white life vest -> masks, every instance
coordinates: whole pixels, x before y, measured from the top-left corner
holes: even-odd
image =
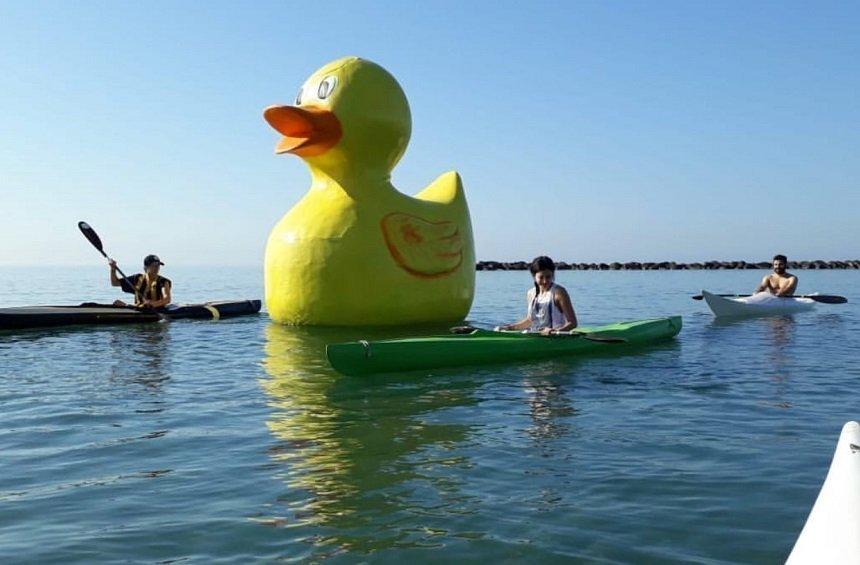
[[[557,284],[553,283],[548,291],[536,295],[536,289],[533,288],[528,291],[528,317],[531,321],[530,330],[537,331],[547,328],[556,329],[561,327],[568,323],[566,316],[556,305],[554,299]]]

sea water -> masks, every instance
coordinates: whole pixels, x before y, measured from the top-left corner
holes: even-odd
[[[0,562],[227,562],[311,560],[405,562],[493,560],[632,562],[781,562],[788,554],[824,479],[842,423],[859,417],[860,271],[801,271],[799,291],[845,295],[850,303],[796,315],[720,323],[692,296],[704,288],[716,292],[750,291],[762,277],[762,271],[560,272],[558,282],[568,288],[582,325],[681,314],[685,327],[676,339],[626,356],[578,358],[356,378],[338,376],[326,363],[323,350],[328,342],[428,332],[428,327],[402,330],[293,328],[272,324],[265,315],[211,322],[197,321],[0,333]],[[107,268],[6,268],[0,269],[0,306],[108,302],[120,296],[107,285]],[[199,268],[168,268],[177,301],[261,298],[262,283],[259,269]],[[529,276],[523,272],[481,272],[470,322],[492,325],[522,317]]]

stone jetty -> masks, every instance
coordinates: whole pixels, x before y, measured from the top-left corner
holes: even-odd
[[[712,270],[772,269],[772,263],[768,261],[757,262],[737,261],[710,261],[686,263],[672,261],[654,262],[636,262],[584,263],[557,261],[556,266],[558,270],[603,270],[607,271],[618,270]],[[788,270],[817,269],[860,269],[860,260],[829,261],[819,260],[810,261],[789,261]],[[528,270],[529,262],[523,261],[508,262],[490,261],[479,261],[476,266],[477,271],[513,271]]]

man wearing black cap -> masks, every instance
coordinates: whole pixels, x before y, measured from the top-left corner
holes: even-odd
[[[121,287],[124,292],[135,295],[134,307],[157,309],[167,306],[171,301],[171,288],[172,284],[170,280],[159,275],[160,267],[164,265],[157,255],[146,255],[144,262],[144,273],[135,274],[126,279],[117,277],[117,266],[114,260],[109,261],[111,286]],[[114,302],[114,306],[127,306],[123,301],[118,300]]]

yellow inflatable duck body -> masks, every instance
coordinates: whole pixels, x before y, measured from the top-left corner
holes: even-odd
[[[310,76],[300,90],[294,106],[271,106],[264,111],[264,119],[283,136],[274,152],[296,154],[308,164],[312,178],[311,190],[276,224],[268,240],[265,261],[265,291],[268,314],[280,323],[322,325],[392,325],[460,321],[468,314],[474,296],[475,256],[470,217],[461,181],[456,171],[443,174],[414,198],[398,192],[390,182],[391,171],[403,155],[411,133],[411,115],[405,95],[394,77],[377,64],[353,56],[329,63]]]

